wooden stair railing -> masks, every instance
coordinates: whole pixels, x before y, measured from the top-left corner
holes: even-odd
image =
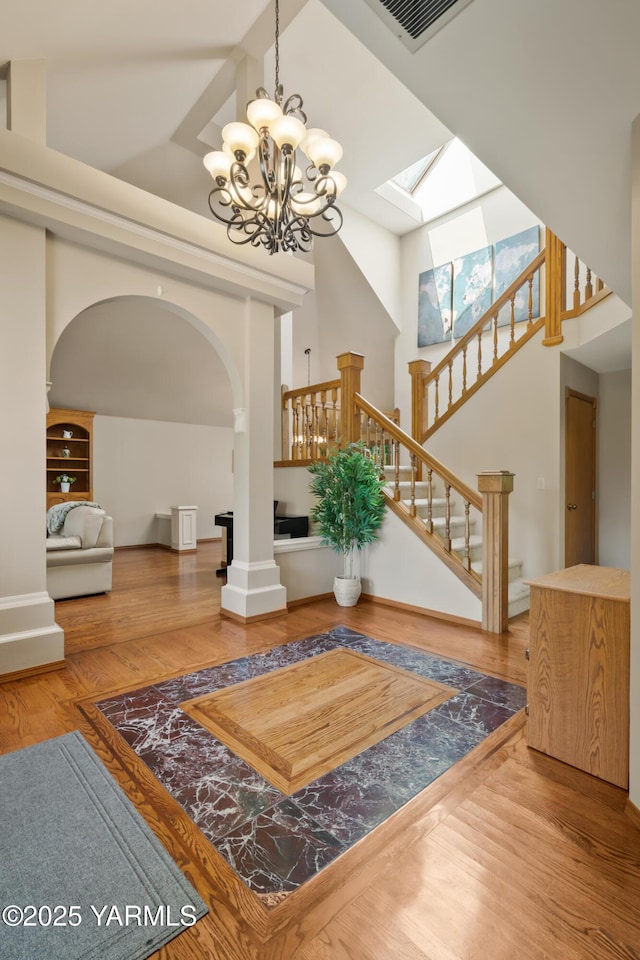
[[[372,457],[379,466],[381,474],[385,475],[384,467],[391,467],[393,475],[390,482],[391,492],[384,491],[389,507],[408,524],[445,564],[480,598],[482,592],[481,579],[471,566],[470,546],[472,524],[471,509],[482,515],[482,497],[428,453],[422,447],[391,420],[364,399],[360,394],[356,394],[354,400],[356,408],[365,416],[370,434],[375,432],[376,442],[370,448]],[[459,538],[453,538],[451,526],[453,495],[461,499],[464,518],[463,532]],[[441,525],[442,535],[436,533],[435,500],[441,505],[444,498],[444,521]],[[408,460],[410,467],[408,490],[401,489],[401,460]],[[421,471],[426,497],[420,497],[415,493]],[[426,516],[418,516],[417,500],[422,501]],[[433,496],[437,486],[442,486],[445,498]],[[461,540],[458,551],[453,548],[454,539]]]
[[[373,432],[367,425],[363,439],[366,444],[366,432],[373,433],[377,439],[369,451],[385,477],[391,472],[391,492],[384,490],[387,504],[482,602],[482,629],[499,635],[508,629],[508,497],[513,489],[513,474],[507,471],[487,471],[478,475],[478,494],[421,446],[388,417],[365,400],[360,394],[355,394],[354,404],[366,421],[374,425]],[[471,565],[472,510],[482,523],[482,577]],[[401,461],[408,458],[410,466],[408,490],[401,490]],[[452,508],[456,494],[462,504],[462,515],[454,520]],[[443,487],[444,498],[433,497],[436,485]],[[453,537],[453,522],[462,525],[462,533]],[[416,494],[418,482],[424,489],[425,496],[420,498]],[[436,502],[444,514],[438,518],[434,515]],[[421,517],[418,512],[418,503],[424,512]]]
[[[341,379],[298,389],[283,391],[283,459],[274,466],[304,466],[314,457],[321,458],[333,447],[362,440],[392,489],[385,494],[388,505],[482,601],[482,627],[489,632],[502,633],[508,628],[507,585],[508,571],[508,515],[506,499],[513,485],[513,476],[502,471],[479,475],[480,495],[424,450],[420,444],[399,427],[399,410],[386,413],[377,409],[360,394],[360,375],[365,361],[360,354],[346,353],[337,357]],[[482,522],[483,577],[472,568],[471,543],[474,515]],[[408,460],[408,481],[401,480],[401,460]],[[462,513],[457,519],[452,513],[456,497],[460,500]],[[422,483],[425,496],[418,496],[417,483]],[[437,485],[442,487],[443,497],[435,497]],[[454,526],[461,527],[461,532],[454,536]]]
[[[421,445],[441,426],[544,326],[545,330],[544,346],[552,346],[562,342],[561,322],[580,315],[611,293],[600,279],[593,280],[591,270],[575,257],[573,276],[572,307],[566,310],[567,287],[566,246],[547,228],[545,248],[537,256],[433,369],[428,361],[419,360],[408,363],[412,382],[412,435]],[[537,274],[539,278],[539,290],[545,289],[545,316],[533,318],[533,284]],[[524,321],[516,321],[516,299],[522,291],[528,308],[528,318]],[[584,291],[580,290],[583,271],[585,275]],[[509,315],[506,324],[501,316],[506,311]]]

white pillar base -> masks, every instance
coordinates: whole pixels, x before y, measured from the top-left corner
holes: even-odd
[[[0,676],[26,671],[51,664],[57,664],[64,661],[64,632],[54,621],[54,603],[47,592],[0,598]]]
[[[234,560],[227,570],[227,584],[221,588],[221,610],[222,614],[245,622],[283,615],[287,612],[286,601],[286,588],[280,584],[280,573],[278,565],[273,560],[251,563]]]

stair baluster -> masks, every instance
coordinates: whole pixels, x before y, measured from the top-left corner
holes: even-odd
[[[513,348],[515,341],[515,292],[510,298],[510,348]]]
[[[400,442],[395,439],[393,444],[394,450],[394,463],[393,461],[394,469],[394,478],[393,499],[396,501],[400,501],[401,497],[400,486]]]
[[[412,517],[416,517],[415,491],[417,468],[417,462],[416,455],[412,453],[410,456],[411,471],[410,490],[410,503],[409,512]]]
[[[445,549],[450,552],[451,549],[451,484],[445,484],[445,534],[444,539]]]
[[[463,561],[466,570],[470,570],[471,566],[470,553],[470,503],[464,500],[465,522],[464,550]]]

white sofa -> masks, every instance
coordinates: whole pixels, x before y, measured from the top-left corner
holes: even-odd
[[[104,510],[93,506],[77,505],[67,513],[62,529],[56,534],[49,534],[46,541],[47,551],[47,591],[54,600],[107,592],[112,588],[113,535],[113,520]]]

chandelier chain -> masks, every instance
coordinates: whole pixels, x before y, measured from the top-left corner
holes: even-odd
[[[277,99],[280,88],[279,71],[279,0],[275,0],[275,94]]]

